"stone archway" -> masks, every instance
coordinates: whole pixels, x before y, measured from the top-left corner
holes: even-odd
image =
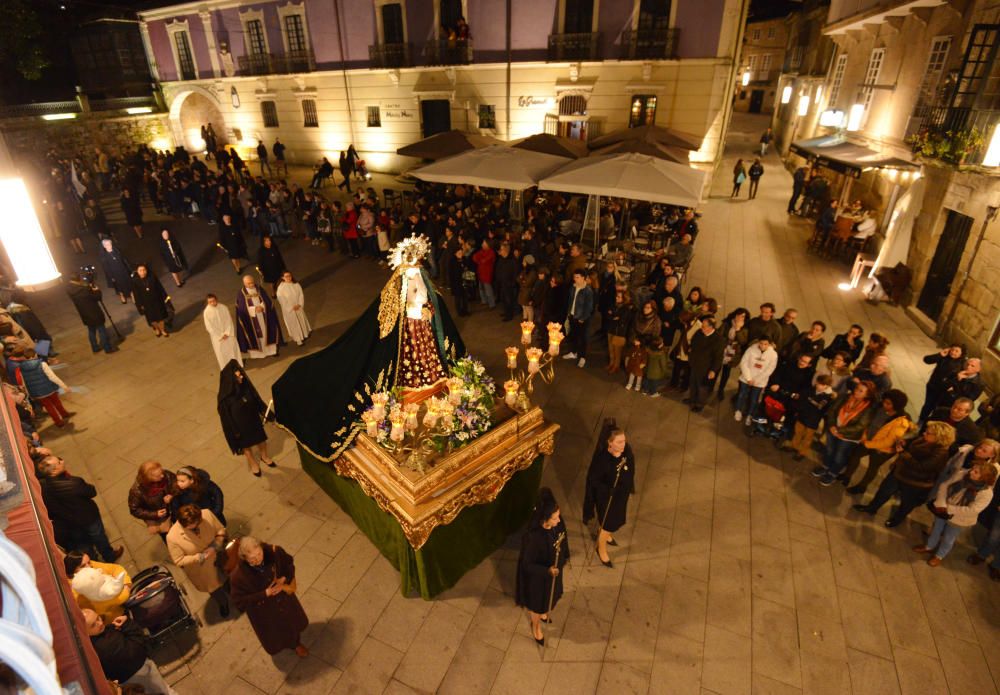
[[[172,132],[176,143],[184,146],[189,152],[198,153],[204,151],[205,145],[200,133],[201,126],[209,123],[213,125],[219,144],[228,142],[226,124],[219,107],[219,102],[214,93],[204,88],[193,86],[177,93],[170,102],[169,119]]]

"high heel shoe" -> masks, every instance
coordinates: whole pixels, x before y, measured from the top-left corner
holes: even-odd
[[[277,464],[272,460],[265,460],[261,459],[268,467],[272,468],[277,467]]]
[[[613,568],[613,563],[610,559],[606,561],[602,559],[599,558],[600,561],[602,565],[609,568]]]
[[[612,538],[607,541],[607,545],[616,547],[619,545],[618,544],[614,538]]]
[[[259,470],[255,472],[251,471],[252,475],[259,478],[262,477],[262,471]]]
[[[544,637],[540,638],[533,637],[536,643],[540,646],[544,647],[545,645],[545,639]]]
[[[553,622],[551,618],[544,618],[540,617],[539,620],[543,623],[550,624]]]

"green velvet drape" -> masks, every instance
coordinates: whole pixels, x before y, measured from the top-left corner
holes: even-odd
[[[336,503],[350,516],[361,530],[400,573],[401,592],[405,596],[418,594],[427,600],[456,584],[460,578],[503,544],[508,536],[522,527],[528,520],[540,486],[545,455],[538,456],[529,467],[513,475],[493,502],[465,508],[449,525],[437,527],[418,551],[411,547],[396,519],[379,508],[376,502],[366,495],[355,481],[337,474],[332,464],[320,461],[300,446],[299,450],[303,468]]]

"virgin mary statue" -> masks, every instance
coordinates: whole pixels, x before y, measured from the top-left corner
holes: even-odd
[[[328,461],[337,458],[351,443],[362,427],[359,415],[371,404],[372,393],[400,388],[405,401],[416,401],[433,394],[441,387],[448,374],[448,365],[465,354],[464,344],[448,311],[420,263],[431,248],[425,237],[407,237],[390,251],[390,264],[395,270],[379,295],[353,325],[334,342],[319,352],[297,359],[272,387],[277,422],[294,435],[298,442],[317,458]]]

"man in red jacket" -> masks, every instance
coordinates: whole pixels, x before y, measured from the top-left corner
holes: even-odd
[[[496,259],[496,254],[490,246],[488,240],[483,240],[481,249],[473,254],[472,260],[475,265],[480,294],[481,302],[488,305],[489,309],[494,309],[496,305],[495,295],[493,286],[494,270]]]

